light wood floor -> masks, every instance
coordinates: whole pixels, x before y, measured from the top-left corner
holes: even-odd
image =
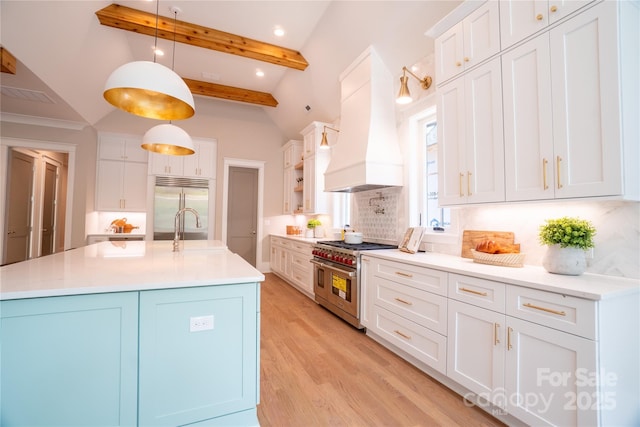
[[[262,286],[261,313],[261,401],[258,407],[258,416],[262,427],[369,426],[411,427],[418,426],[502,426],[500,422],[479,409],[465,406],[461,397],[428,376],[318,305],[273,274],[267,274]]]

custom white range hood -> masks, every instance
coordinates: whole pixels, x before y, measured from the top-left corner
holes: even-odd
[[[395,107],[393,81],[392,76],[373,48],[369,47],[340,75],[341,87],[341,109],[340,130],[336,144],[332,148],[331,159],[325,173],[325,191],[336,192],[356,192],[395,186],[402,186],[403,169],[402,158],[398,142],[395,118]]]

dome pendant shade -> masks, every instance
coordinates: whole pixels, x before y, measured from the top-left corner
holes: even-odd
[[[408,87],[408,77],[405,75],[399,78],[401,83],[400,88],[396,102],[399,104],[406,104],[411,102],[412,100]]]
[[[148,61],[135,61],[123,65],[112,72],[105,85],[104,98],[111,104],[131,114],[154,119],[165,120],[177,120],[189,118],[195,114],[193,95],[182,78],[169,68],[157,63]]]
[[[144,134],[141,146],[145,150],[161,154],[179,156],[195,154],[193,141],[189,135],[182,129],[172,124],[162,124],[153,127]]]

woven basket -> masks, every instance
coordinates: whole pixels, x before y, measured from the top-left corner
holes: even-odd
[[[526,254],[520,253],[494,254],[489,254],[471,249],[471,251],[474,262],[479,263],[499,266],[514,267],[523,267],[523,262]]]

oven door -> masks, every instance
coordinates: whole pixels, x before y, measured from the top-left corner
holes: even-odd
[[[353,317],[357,319],[359,314],[358,305],[358,283],[356,270],[351,270],[347,268],[343,268],[314,260],[312,260],[314,267],[314,291],[317,303],[326,303],[338,308]]]

